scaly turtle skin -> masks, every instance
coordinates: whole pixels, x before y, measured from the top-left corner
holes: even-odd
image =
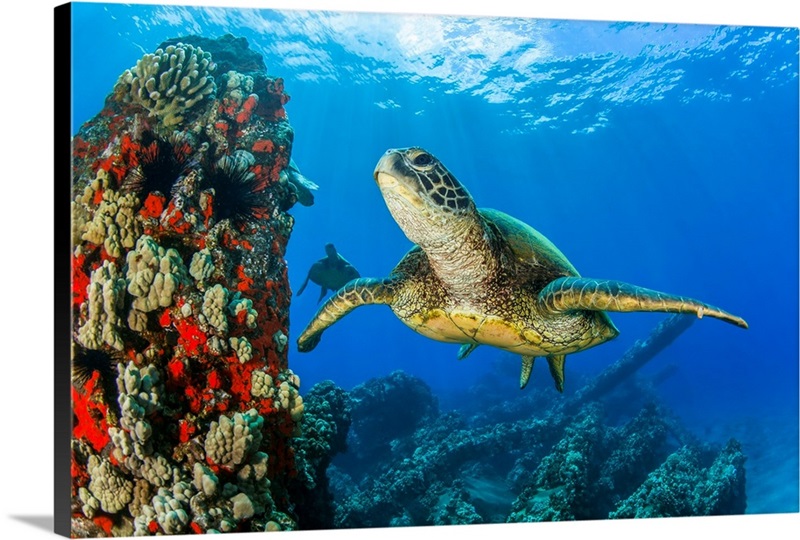
[[[747,329],[746,321],[718,308],[687,297],[676,296],[616,281],[582,278],[568,260],[548,239],[526,224],[497,210],[477,209],[469,193],[438,159],[419,147],[388,151],[380,160],[373,174],[392,216],[410,240],[416,244],[385,279],[355,279],[336,292],[319,310],[298,339],[299,351],[311,351],[317,344],[323,331],[358,306],[369,304],[388,304],[399,319],[420,334],[439,341],[463,344],[458,355],[462,359],[481,343],[522,355],[521,389],[528,383],[535,357],[546,356],[557,390],[563,391],[565,356],[600,344],[619,335],[605,311],[631,312],[636,311],[676,312],[714,317]]]
[[[305,281],[297,292],[298,296],[302,294],[308,284],[309,280],[321,286],[321,291],[318,301],[319,303],[329,290],[336,290],[343,286],[350,281],[360,277],[358,271],[345,259],[338,253],[334,245],[330,243],[325,245],[326,256],[313,264],[310,269]]]

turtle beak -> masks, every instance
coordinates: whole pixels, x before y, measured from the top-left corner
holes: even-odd
[[[412,208],[418,210],[424,210],[426,205],[421,194],[406,180],[403,168],[403,150],[391,149],[386,152],[377,163],[373,175],[376,182],[384,198],[392,213],[399,211],[400,207],[407,206],[405,212]]]
[[[396,162],[398,151],[394,149],[390,149],[381,157],[376,166],[373,175],[376,182],[378,182],[379,176],[382,173],[394,176],[394,165]]]

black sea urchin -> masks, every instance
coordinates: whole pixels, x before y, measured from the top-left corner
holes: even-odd
[[[228,218],[235,226],[241,226],[248,221],[252,221],[262,216],[266,209],[263,193],[263,182],[251,171],[252,155],[248,157],[234,154],[233,156],[224,156],[215,163],[204,170],[205,185],[214,189],[214,215],[218,223]]]
[[[126,192],[134,192],[145,198],[149,193],[158,192],[166,196],[170,195],[176,182],[195,163],[191,158],[192,148],[186,140],[179,136],[173,137],[169,140],[162,139],[149,132],[144,132],[139,142],[140,148],[135,152],[139,164],[130,170],[123,183],[122,190]]]
[[[105,352],[97,350],[87,349],[76,345],[74,351],[72,363],[72,383],[77,388],[83,388],[92,377],[95,372],[99,372],[99,382],[108,401],[115,403],[117,398],[118,391],[116,381],[118,375],[116,366],[117,362],[112,356]]]

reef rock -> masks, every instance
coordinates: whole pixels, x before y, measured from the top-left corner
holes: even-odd
[[[354,388],[349,395],[353,401],[350,437],[354,441],[353,448],[361,457],[378,456],[387,452],[394,441],[400,441],[413,434],[416,429],[438,415],[438,403],[427,384],[423,380],[400,371],[396,371],[387,376],[371,379]]]
[[[664,517],[743,514],[746,509],[744,456],[739,443],[732,438],[710,464],[705,464],[706,459],[697,448],[685,446],[669,456],[663,464],[649,475],[645,481],[633,494],[618,505],[616,510],[609,514],[609,518]]]
[[[290,485],[291,497],[296,506],[297,513],[303,517],[300,525],[302,529],[325,529],[334,527],[334,512],[333,499],[329,485],[328,468],[334,456],[347,450],[347,439],[351,421],[351,398],[349,393],[338,387],[332,381],[324,381],[313,386],[306,395],[304,400],[305,408],[301,429],[302,435],[293,441],[296,458],[298,475]]]
[[[410,417],[404,434],[380,436],[377,441],[358,435],[349,437],[349,452],[336,457],[328,472],[335,501],[334,526],[339,527],[372,527],[594,519],[654,516],[727,514],[744,512],[744,458],[735,440],[720,451],[698,443],[664,408],[648,400],[633,417],[619,413],[614,400],[585,402],[574,415],[565,415],[559,405],[533,419],[529,411],[513,420],[486,423],[483,412],[465,417],[454,411],[439,413],[434,407]],[[387,422],[400,402],[388,398],[400,387],[408,396],[411,386],[422,383],[411,376],[394,373],[389,377],[375,379],[350,393],[353,421],[368,411]],[[631,403],[643,401],[644,393]]]
[[[274,336],[288,336],[289,283],[284,255],[294,219],[285,212],[295,201],[283,174],[290,160],[293,134],[283,107],[288,100],[281,78],[267,76],[263,60],[241,39],[226,36],[217,40],[184,38],[165,43],[123,72],[98,115],[83,125],[72,140],[73,250],[72,259],[73,355],[73,514],[78,534],[124,532],[140,535],[171,533],[279,530],[297,528],[286,493],[289,478],[297,474],[291,439],[299,433],[304,409],[297,376],[288,369],[287,351]]]

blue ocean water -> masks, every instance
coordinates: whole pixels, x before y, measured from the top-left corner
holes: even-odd
[[[437,156],[469,190],[479,206],[497,208],[530,224],[556,244],[584,276],[619,280],[700,299],[744,317],[751,327],[746,331],[709,318],[699,321],[643,371],[652,374],[673,363],[678,372],[660,388],[664,400],[692,429],[720,441],[743,433],[772,442],[769,455],[748,462],[748,512],[798,511],[798,29],[420,16],[90,4],[75,4],[73,19],[73,132],[98,112],[120,74],[166,39],[194,33],[213,38],[228,33],[247,38],[251,48],[263,54],[270,74],[284,78],[291,100],[286,107],[295,134],[293,158],[304,174],[319,185],[314,206],[292,208],[296,223],[287,254],[291,282],[296,290],[329,241],[365,276],[386,276],[411,245],[388,212],[371,174],[378,159],[389,148],[422,146]],[[519,358],[484,346],[463,361],[456,360],[457,346],[430,341],[406,328],[385,306],[358,309],[327,331],[319,346],[309,354],[290,352],[290,368],[300,375],[304,389],[329,378],[346,389],[399,369],[425,379],[445,407],[458,407],[463,390],[499,368],[509,376],[497,395],[518,393]],[[567,358],[567,383],[599,373],[663,318],[662,314],[611,314],[621,333],[615,341]],[[292,302],[292,342],[318,308],[314,284]],[[552,387],[546,369],[538,364],[533,375],[536,385]]]

